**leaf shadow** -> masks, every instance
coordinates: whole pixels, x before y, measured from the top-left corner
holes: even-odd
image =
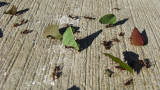
[[[123,24],[127,21],[128,21],[129,18],[125,18],[127,19],[120,20],[114,24],[112,25],[115,26],[122,25]]]
[[[26,9],[18,11],[17,14],[20,15],[30,10],[28,9],[30,8],[26,8]]]
[[[138,62],[140,62],[139,57],[139,55],[131,51],[126,51],[124,52],[123,53],[125,62],[126,60],[127,62],[127,63],[130,67],[134,69],[134,71],[138,72],[137,73],[138,75],[141,69],[142,69],[143,65]]]
[[[79,46],[80,50],[78,51],[82,51],[90,46],[95,38],[103,31],[101,30],[98,31],[84,38],[79,40],[78,43],[79,45],[80,43],[80,48]]]
[[[1,29],[0,30],[0,38],[4,37],[3,36],[3,33]]]
[[[144,45],[147,45],[148,43],[148,39],[145,29],[144,29],[141,34],[144,38],[145,40]]]
[[[73,86],[70,88],[66,90],[80,90],[80,88],[76,86]]]
[[[1,7],[8,4],[9,3],[4,2],[0,2],[0,7]]]
[[[62,36],[66,30],[67,30],[68,26],[65,27],[61,28],[60,27],[59,31],[61,34]],[[70,25],[73,30],[74,28],[75,32],[73,33],[80,32],[78,30],[81,28],[76,26]]]

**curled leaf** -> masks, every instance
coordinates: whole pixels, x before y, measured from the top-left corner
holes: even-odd
[[[69,26],[65,32],[64,32],[62,41],[64,45],[68,46],[72,46],[73,47],[77,50],[79,50],[79,47],[75,40],[73,34],[71,26],[70,28]]]
[[[11,9],[7,11],[4,12],[4,14],[16,15],[17,13],[17,8],[13,5]]]
[[[131,73],[133,74],[133,69],[125,63],[118,58],[111,55],[112,54],[104,53],[106,56],[110,56],[108,57],[110,58],[117,63],[119,63],[121,67],[122,67],[127,70]]]
[[[48,25],[50,26],[46,27],[43,33],[43,36],[46,38],[51,37],[52,38],[53,37],[57,39],[63,38],[62,37],[62,36],[59,31],[59,26],[57,25]]]
[[[108,14],[100,18],[99,22],[103,24],[115,24],[117,22],[116,17],[114,14]]]

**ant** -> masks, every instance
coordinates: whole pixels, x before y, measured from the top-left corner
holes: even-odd
[[[28,22],[28,20],[22,20],[20,24],[18,23],[14,23],[13,27],[15,27],[19,26]]]
[[[32,32],[34,30],[25,30],[20,33],[22,34],[27,34]]]
[[[73,48],[75,47],[69,46],[65,46],[65,48]],[[78,46],[78,43],[79,39],[75,40]],[[78,51],[80,52],[80,48]]]
[[[127,70],[121,66],[115,66],[115,68],[122,70]]]
[[[78,19],[78,16],[75,16],[75,17],[71,15],[68,15],[68,17],[75,20],[76,19]]]
[[[95,18],[86,16],[82,16],[86,19],[93,20],[95,20]]]
[[[22,20],[21,23],[21,25],[27,23],[29,21],[27,20]]]
[[[16,27],[21,25],[18,23],[14,23],[13,27]]]
[[[107,43],[107,41],[103,41],[103,43],[102,43],[105,47],[106,50],[110,49],[112,45],[112,41],[108,41]]]
[[[146,59],[144,60],[146,64],[146,68],[150,68],[151,66],[151,61],[150,63],[149,59]]]
[[[47,38],[53,39],[57,39],[51,35],[48,35]]]
[[[59,79],[58,72],[60,70],[60,66],[55,66],[53,74],[53,80],[57,79],[58,77]]]
[[[120,32],[119,36],[124,36],[125,33],[124,32]]]
[[[110,24],[105,26],[106,28],[113,27],[113,24]]]
[[[106,69],[105,71],[105,75],[106,73],[110,78],[114,72],[109,69]]]
[[[146,66],[144,62],[142,61],[144,60],[139,60],[139,64],[143,67],[144,66]]]
[[[131,79],[124,84],[126,86],[127,86],[133,83],[133,79]]]
[[[72,25],[74,24],[66,24],[66,28],[71,27],[73,32],[73,34],[78,33],[79,33],[81,32],[77,30],[76,31],[75,26]]]
[[[114,9],[119,11],[120,10],[122,9],[116,8],[111,9],[113,10]]]
[[[116,38],[114,38],[113,41],[118,43],[119,41],[120,43],[120,40]]]
[[[74,48],[71,46],[65,46],[65,48]]]

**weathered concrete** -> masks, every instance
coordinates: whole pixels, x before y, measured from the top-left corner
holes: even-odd
[[[3,0],[4,2],[8,2],[9,4],[0,6],[0,26],[1,30],[0,47],[0,86],[1,90],[15,90],[13,89],[22,90],[30,89],[35,90],[66,90],[70,88],[75,90],[79,88],[82,90],[160,90],[160,79],[159,75],[160,69],[160,41],[160,0]],[[44,28],[51,24],[58,24],[61,28],[65,26],[65,24],[72,24],[78,27],[81,32],[75,35],[75,38],[83,38],[88,37],[83,41],[88,45],[82,52],[78,52],[74,50],[70,49],[65,49],[61,42],[43,38],[42,35]],[[110,59],[102,54],[103,53],[107,52],[124,60],[123,52],[131,50],[131,54],[135,55],[139,55],[138,59],[149,59],[153,65],[148,69],[144,67],[140,71],[138,75],[136,72],[132,76],[129,72],[117,70],[115,67],[117,65]],[[134,46],[130,44],[130,37],[132,30],[136,26],[141,33],[144,29],[148,37],[148,44],[142,47]],[[112,28],[105,28],[105,25],[103,25],[98,22],[101,16],[105,15],[112,13],[116,15],[118,20],[128,19],[125,23]],[[16,16],[12,16],[3,14],[3,12],[10,9],[14,4],[19,10],[23,10],[29,8],[29,10],[20,15]],[[114,43],[113,47],[109,50],[105,50],[105,49],[101,43],[105,40],[109,41],[114,38],[120,39],[120,43]],[[62,74],[59,79],[53,82],[52,75],[55,65],[60,65]],[[67,16],[69,15],[78,16],[90,16],[96,18],[96,20],[87,20],[82,17],[76,20],[73,20]],[[25,24],[17,27],[13,27],[13,23],[19,22],[23,19],[27,20],[29,21]],[[103,71],[108,68],[115,72],[110,79]],[[134,80],[133,85],[127,86],[123,84],[131,78],[135,79]],[[26,35],[19,34],[22,31],[26,29],[34,31]],[[121,31],[125,32],[124,38],[118,36]],[[118,8],[122,9],[118,11],[111,9],[119,7]],[[102,30],[102,33],[97,31]]]

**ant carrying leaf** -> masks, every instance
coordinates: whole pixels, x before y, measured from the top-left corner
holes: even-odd
[[[103,43],[102,43],[105,47],[106,50],[109,50],[110,49],[112,45],[112,41],[108,41],[107,43],[107,41],[103,41]]]
[[[17,13],[17,8],[13,5],[11,9],[7,11],[4,12],[4,14],[16,15]]]

